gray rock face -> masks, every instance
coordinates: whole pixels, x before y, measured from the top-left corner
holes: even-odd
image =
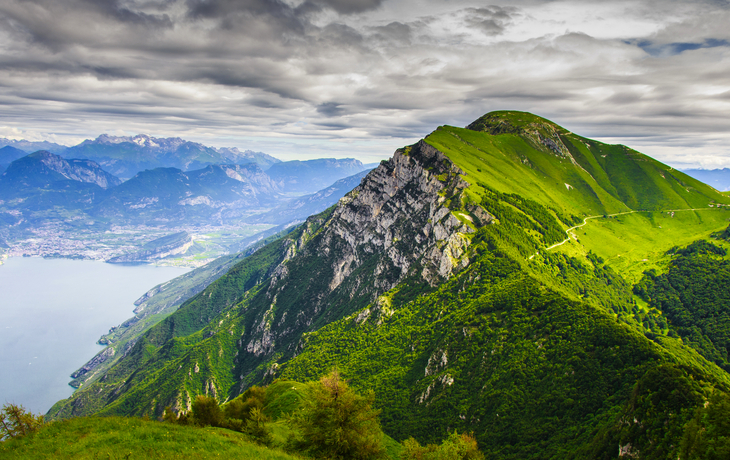
[[[433,147],[421,141],[407,153],[403,150],[398,150],[391,161],[382,164],[372,172],[361,185],[341,200],[333,215],[332,223],[324,240],[325,253],[333,239],[341,239],[347,243],[333,266],[334,276],[330,283],[330,290],[337,288],[343,280],[362,264],[362,254],[383,254],[382,259],[375,268],[375,274],[384,273],[390,265],[397,268],[398,275],[395,279],[379,280],[381,290],[390,289],[401,281],[418,260],[422,266],[421,276],[433,285],[440,278],[447,278],[461,264],[457,260],[463,253],[469,242],[458,234],[473,231],[457,219],[444,204],[446,195],[453,195],[468,185],[458,176],[464,173]],[[440,180],[436,177],[446,174],[446,179]]]
[[[459,203],[459,193],[468,185],[460,176],[464,173],[443,154],[422,140],[416,145],[397,151],[392,159],[382,163],[365,177],[361,184],[341,199],[329,218],[310,235],[306,230],[299,238],[289,240],[282,262],[273,270],[264,305],[245,337],[241,351],[259,357],[269,355],[277,349],[277,344],[314,328],[323,322],[329,322],[349,313],[365,302],[377,303],[378,297],[408,277],[413,276],[434,285],[467,265],[470,260],[464,256],[469,244],[466,234],[474,231],[472,227],[463,223],[447,207],[450,198]],[[315,289],[308,287],[297,296],[301,299],[294,305],[284,303],[301,284],[303,279],[317,280]],[[477,217],[480,224],[490,223],[491,216],[484,212]]]

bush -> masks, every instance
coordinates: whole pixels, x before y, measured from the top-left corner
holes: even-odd
[[[401,460],[483,460],[484,456],[478,449],[476,440],[472,434],[464,433],[460,435],[454,430],[445,441],[440,446],[433,444],[422,446],[413,438],[410,438],[402,443]]]
[[[264,405],[264,401],[266,393],[266,389],[258,386],[252,386],[241,395],[228,403],[223,407],[225,417],[230,419],[249,420],[252,409],[257,409],[262,412]]]
[[[193,421],[200,426],[209,426],[220,427],[224,426],[224,416],[215,398],[203,395],[198,395],[192,405]]]
[[[5,404],[0,412],[0,440],[4,440],[8,438],[12,438],[21,437],[32,433],[38,430],[44,423],[44,417],[41,415],[34,415],[26,410],[22,405],[9,404]]]
[[[371,391],[364,397],[357,394],[341,379],[338,372],[334,371],[310,386],[311,397],[306,399],[299,410],[292,415],[290,422],[295,432],[289,440],[289,446],[295,450],[311,455],[316,458],[339,459],[363,459],[380,458],[384,456],[383,435],[377,416],[380,412],[372,407],[374,395]]]

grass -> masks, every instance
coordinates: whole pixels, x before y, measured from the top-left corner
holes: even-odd
[[[658,210],[708,207],[711,202],[729,204],[728,196],[647,156],[621,145],[611,145],[578,136],[542,118],[523,112],[496,112],[485,117],[499,117],[513,127],[509,132],[495,135],[484,132],[447,126],[441,126],[424,140],[445,154],[466,173],[464,178],[470,185],[465,194],[478,203],[483,184],[502,193],[516,193],[562,213],[584,216],[618,213],[633,210]],[[555,152],[542,143],[541,138],[560,143],[561,153]]]
[[[252,443],[245,435],[218,428],[197,428],[135,418],[113,417],[82,417],[49,424],[34,435],[25,438],[15,439],[0,443],[0,456],[4,459],[73,459],[78,460],[95,459],[219,459],[238,458],[272,460],[292,460],[300,457]]]
[[[730,210],[713,208],[694,211],[675,211],[672,216],[672,212],[640,212],[607,218],[589,219],[586,225],[571,232],[578,237],[552,251],[561,251],[571,256],[584,257],[589,250],[601,257],[628,281],[634,284],[641,278],[643,271],[653,268],[662,273],[670,259],[664,253],[674,246],[685,246],[698,239],[709,238],[711,233],[727,228],[730,217]],[[727,243],[718,243],[728,247]]]

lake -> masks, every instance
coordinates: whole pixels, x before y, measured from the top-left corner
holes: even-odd
[[[27,258],[8,258],[0,268],[0,404],[9,403],[21,404],[34,413],[46,413],[57,400],[68,398],[75,390],[68,385],[72,374],[103,348],[95,342],[112,327],[133,316],[133,302],[151,288],[187,272],[188,268],[141,265],[112,265],[100,261],[57,259]]]

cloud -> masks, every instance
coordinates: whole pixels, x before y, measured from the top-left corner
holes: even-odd
[[[0,125],[35,137],[53,135],[59,140],[92,137],[107,131],[184,137],[216,145],[232,145],[281,155],[385,157],[404,144],[415,141],[442,124],[466,125],[487,111],[499,109],[528,110],[547,117],[581,134],[617,140],[665,160],[730,165],[725,133],[730,131],[730,53],[729,8],[726,2],[634,1],[496,1],[491,5],[473,1],[287,0],[6,0],[0,3]]]
[[[493,36],[501,34],[512,21],[513,15],[519,11],[517,8],[511,7],[489,6],[488,7],[472,8],[468,8],[462,11],[466,14],[466,24],[479,30],[486,35]]]

